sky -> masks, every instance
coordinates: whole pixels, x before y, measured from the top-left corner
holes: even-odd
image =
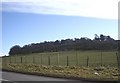
[[[0,55],[8,55],[8,53],[11,47],[15,45],[20,45],[21,47],[24,45],[34,43],[39,43],[45,41],[52,41],[70,38],[72,39],[76,38],[87,37],[93,39],[95,34],[101,35],[100,34],[108,35],[115,39],[118,39],[118,5],[117,5],[119,0],[92,0],[36,0],[36,2],[32,0],[26,0],[22,1],[16,0],[3,0],[1,5],[0,3],[0,11],[2,15],[2,37],[1,41],[2,47],[0,50]]]

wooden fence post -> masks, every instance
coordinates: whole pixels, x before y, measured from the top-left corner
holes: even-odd
[[[59,54],[58,52],[57,60],[57,64],[59,67]]]
[[[10,63],[12,63],[11,59],[11,55],[10,58]]]
[[[87,66],[89,66],[89,56],[87,56]]]
[[[27,64],[27,59],[25,55],[25,64]]]
[[[48,56],[48,65],[50,65],[50,56]]]
[[[6,56],[4,56],[4,63],[6,67]]]
[[[69,65],[69,60],[68,59],[69,59],[67,55],[67,65],[68,67]]]
[[[16,54],[15,56],[15,64],[16,62]]]
[[[41,66],[42,64],[42,54],[41,56]]]
[[[116,53],[117,61],[118,69],[120,66],[119,57],[118,53]]]
[[[102,65],[102,61],[103,63],[102,58],[102,49],[101,52],[101,67]]]
[[[78,66],[78,56],[76,52],[76,66]]]
[[[33,55],[33,64],[35,64],[35,57]]]
[[[21,64],[22,62],[22,55],[21,57]]]

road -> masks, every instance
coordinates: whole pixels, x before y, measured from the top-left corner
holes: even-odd
[[[93,82],[86,82],[80,81],[76,80],[78,81],[74,80],[66,79],[62,78],[58,78],[48,77],[40,76],[30,75],[18,73],[8,72],[4,71],[2,72],[2,76],[1,80],[3,81],[7,81],[7,83],[22,83],[20,82],[24,83],[22,82],[27,83],[25,82],[32,83],[30,82],[35,83],[42,81],[50,82],[51,80],[51,83],[57,83],[61,82],[64,83],[62,82],[75,83],[93,83]],[[95,81],[94,83],[97,83]],[[41,82],[42,83],[44,82]]]
[[[17,81],[69,81],[67,80],[69,79],[57,78],[48,77],[40,76],[30,75],[18,73],[8,72],[3,71],[5,72],[2,72],[2,79],[4,80]],[[72,80],[68,80],[70,81],[72,81]]]

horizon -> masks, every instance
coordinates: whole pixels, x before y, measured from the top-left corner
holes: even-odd
[[[43,5],[40,1],[40,4],[36,4],[36,2],[33,6],[31,3],[19,3],[18,5],[14,5],[17,3],[10,2],[12,3],[6,2],[1,2],[3,3],[1,7],[2,7],[1,14],[2,12],[2,48],[1,52],[2,52],[0,55],[8,55],[8,53],[11,47],[18,44],[19,45],[21,46],[32,43],[48,41],[53,41],[58,40],[71,38],[70,39],[85,37],[92,39],[94,38],[94,34],[98,34],[98,35],[102,34],[108,36],[108,35],[112,38],[116,40],[118,40],[118,21],[116,16],[117,11],[114,12],[114,15],[112,10],[108,9],[109,10],[108,12],[105,10],[100,10],[100,12],[104,12],[104,14],[100,14],[97,16],[96,16],[98,12],[93,11],[91,7],[91,11],[90,11],[86,8],[85,10],[85,7],[89,7],[90,5],[89,3],[88,6],[81,6],[80,9],[83,9],[81,14],[73,11],[79,11],[78,5],[74,7],[73,3],[72,5],[73,2],[70,3],[66,1],[67,2],[60,2],[62,3],[54,2],[56,3],[60,5],[60,4],[64,4],[64,6],[62,8],[61,5],[58,9],[57,6],[51,2],[49,6],[47,2],[42,1],[45,3]],[[107,4],[109,4],[107,8],[104,6],[106,10],[108,7],[112,7],[110,5],[112,1],[112,0],[111,1],[110,3],[104,3],[104,5]],[[94,4],[93,8],[96,7],[96,9],[100,7]],[[67,10],[70,12],[65,12],[62,10]],[[66,3],[68,6],[69,7],[64,7],[65,5]],[[69,10],[67,9],[72,8],[72,10]],[[77,8],[77,10],[74,10],[74,8]],[[56,11],[54,11],[52,10],[56,9]],[[74,2],[75,5],[77,3],[75,2]],[[87,5],[85,2],[84,5]],[[111,13],[110,15],[107,13]],[[115,5],[115,4],[116,3],[112,4]],[[105,16],[102,15],[106,14],[105,15]],[[91,4],[93,3],[92,1]]]

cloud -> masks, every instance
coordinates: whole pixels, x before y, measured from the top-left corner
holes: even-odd
[[[94,17],[98,18],[113,19],[117,19],[118,17],[118,1],[120,0],[22,0],[24,1],[18,0],[3,0],[2,3],[2,11],[10,11],[26,13],[44,14],[49,14],[62,15],[73,16],[77,16]]]

